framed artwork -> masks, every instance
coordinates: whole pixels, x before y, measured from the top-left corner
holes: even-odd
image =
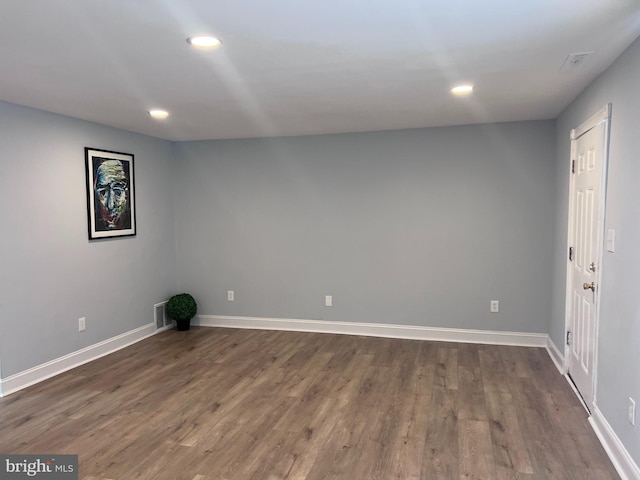
[[[88,234],[90,240],[97,239],[136,235],[134,155],[85,147],[85,158],[88,218]]]

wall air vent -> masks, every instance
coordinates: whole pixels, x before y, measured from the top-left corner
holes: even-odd
[[[168,329],[172,327],[173,321],[167,317],[166,311],[166,307],[167,301],[165,301],[154,305],[154,320],[158,331]]]
[[[572,72],[580,70],[587,63],[589,56],[594,52],[585,52],[583,53],[575,53],[568,55],[563,64],[560,70],[562,72]]]

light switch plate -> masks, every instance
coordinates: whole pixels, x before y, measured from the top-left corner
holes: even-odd
[[[611,229],[607,229],[606,247],[608,252],[615,252],[615,230]]]

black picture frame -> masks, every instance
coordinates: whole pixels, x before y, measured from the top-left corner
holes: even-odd
[[[85,160],[88,224],[88,232],[89,240],[108,238],[132,236],[136,235],[135,182],[134,154],[85,147]]]

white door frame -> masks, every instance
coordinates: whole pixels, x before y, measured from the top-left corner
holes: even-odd
[[[574,232],[575,214],[576,216],[574,201],[575,179],[572,173],[572,164],[576,156],[576,144],[579,137],[591,129],[603,124],[604,132],[602,148],[603,152],[599,175],[600,181],[598,198],[599,206],[596,248],[596,263],[598,267],[596,272],[595,313],[595,325],[593,371],[593,393],[592,404],[596,405],[597,385],[598,344],[599,331],[600,303],[602,280],[602,267],[603,261],[606,200],[606,195],[609,149],[609,135],[611,112],[611,104],[609,103],[576,128],[572,129],[570,133],[571,147],[569,163],[569,201],[568,230],[566,254],[566,280],[564,352],[563,373],[567,375],[569,368],[570,348],[567,342],[567,334],[570,330],[571,324],[573,279],[573,266],[569,258],[569,247],[576,247],[571,244]],[[586,407],[591,411],[592,405]]]

